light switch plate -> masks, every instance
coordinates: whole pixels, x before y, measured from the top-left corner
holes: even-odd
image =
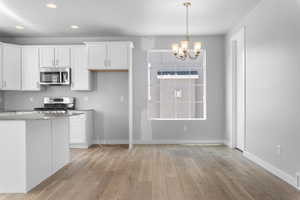
[[[186,126],[185,124],[183,128],[183,129],[185,133],[188,129],[187,124]]]
[[[120,102],[123,103],[125,99],[124,96],[121,96],[120,98]]]

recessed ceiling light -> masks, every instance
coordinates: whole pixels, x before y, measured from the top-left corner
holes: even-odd
[[[24,26],[18,25],[16,25],[15,28],[20,30],[24,29]]]
[[[73,29],[79,29],[79,26],[77,25],[71,25],[70,28]]]
[[[49,8],[57,8],[57,5],[53,3],[49,3],[45,5]]]

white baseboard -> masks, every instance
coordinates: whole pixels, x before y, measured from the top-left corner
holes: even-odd
[[[129,144],[128,140],[96,140],[92,143],[95,144]]]
[[[224,140],[146,140],[137,140],[132,143],[136,144],[224,144]],[[128,140],[104,140],[98,141],[100,140],[96,140],[92,143],[95,144],[128,144]]]
[[[252,161],[260,166],[274,175],[278,177],[286,182],[291,185],[298,189],[297,186],[297,182],[296,177],[294,177],[281,170],[269,163],[263,160],[255,155],[248,152],[244,152],[243,155],[248,159]]]
[[[224,141],[222,140],[154,140],[146,141],[141,140],[137,141],[134,141],[134,144],[224,144]]]
[[[70,145],[69,144],[70,148],[74,148],[85,149],[89,148],[90,145],[83,143],[78,143],[74,144],[75,143],[71,144]]]

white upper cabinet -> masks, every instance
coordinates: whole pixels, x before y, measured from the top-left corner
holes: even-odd
[[[20,90],[21,88],[21,47],[16,45],[7,44],[3,44],[3,49],[2,56],[3,54],[2,69],[3,86],[2,89],[5,90]]]
[[[55,50],[55,65],[59,67],[70,67],[70,47],[56,47]]]
[[[129,68],[130,62],[129,64],[130,58],[130,50],[133,46],[131,42],[92,42],[90,43],[85,43],[88,47],[88,69],[93,70],[128,70]]]
[[[70,47],[57,47],[59,46],[54,47],[48,46],[50,47],[40,47],[40,67],[70,67]]]
[[[91,90],[91,83],[90,79],[91,73],[87,68],[87,47],[85,46],[73,46],[75,47],[71,47],[71,67],[72,79],[71,90],[76,90],[80,91],[87,90]]]
[[[107,51],[106,44],[104,43],[98,43],[97,45],[93,45],[88,47],[88,68],[91,69],[106,69],[106,65]]]
[[[34,91],[38,91],[40,90],[39,77],[39,48],[37,47],[23,46],[22,49],[22,90]]]
[[[40,60],[40,67],[54,67],[55,65],[55,51],[54,47],[41,47],[39,50],[40,54],[39,52]]]
[[[107,68],[110,69],[128,69],[128,64],[129,56],[128,58],[129,52],[129,45],[126,43],[121,43],[113,42],[107,44]]]

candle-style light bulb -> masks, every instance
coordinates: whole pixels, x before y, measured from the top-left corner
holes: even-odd
[[[180,49],[179,47],[178,54],[180,57],[184,57],[185,55],[184,51],[181,47]]]
[[[194,45],[194,51],[196,54],[200,54],[201,48],[202,47],[201,42],[195,42]]]
[[[172,51],[174,55],[177,55],[178,53],[179,45],[175,43],[175,44],[172,45]]]
[[[187,51],[188,50],[188,46],[189,42],[188,40],[184,40],[182,41],[181,42],[181,47],[183,51]]]

